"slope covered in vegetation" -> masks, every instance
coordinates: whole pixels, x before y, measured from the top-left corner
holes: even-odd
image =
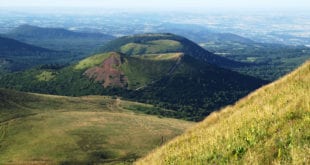
[[[103,96],[67,97],[33,94],[17,92],[9,90],[0,89],[0,164],[88,164],[109,163],[113,164],[131,162],[140,157],[145,155],[151,150],[161,145],[166,141],[180,134],[187,128],[193,123],[180,120],[164,118],[160,118],[141,114],[136,109],[152,110],[157,108],[150,105],[126,101]]]
[[[233,105],[212,114],[194,128],[163,146],[144,158],[137,162],[137,164],[241,164],[310,164],[310,71],[310,62],[308,62],[292,73],[277,81],[260,89]]]
[[[243,75],[205,63],[181,52],[171,53],[164,53],[137,55],[126,55],[114,52],[110,52],[92,56],[70,66],[62,68],[46,67],[37,68],[23,72],[16,73],[7,75],[0,78],[0,86],[30,92],[73,96],[92,95],[116,95],[134,101],[149,103],[164,108],[173,110],[168,113],[161,111],[148,111],[148,113],[191,120],[200,120],[216,109],[234,102],[267,82],[255,78]]]

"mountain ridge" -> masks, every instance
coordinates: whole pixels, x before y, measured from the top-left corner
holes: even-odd
[[[89,38],[87,37],[94,38],[109,38],[111,39],[115,37],[101,33],[80,32],[71,31],[64,28],[50,28],[35,26],[27,24],[23,24],[14,29],[5,35],[13,36],[17,38],[19,38],[23,40],[23,38],[33,38],[33,37],[41,39],[52,38],[72,38],[70,37],[77,38],[77,37],[84,38]]]
[[[76,59],[84,58],[93,53],[97,52],[98,48],[102,46],[106,42],[111,40],[116,37],[110,35],[99,33],[73,31],[62,28],[52,28],[42,27],[25,24],[18,27],[3,35],[26,43],[49,49],[60,51],[64,51],[69,52],[74,55]]]
[[[27,51],[25,52],[30,51],[39,52],[39,51],[47,52],[51,52],[54,50],[48,50],[50,49],[43,48],[36,46],[21,42],[17,40],[5,37],[1,37],[0,35],[0,47],[1,55],[2,57],[4,53],[8,51]]]
[[[21,42],[20,41],[5,37],[0,37],[0,70],[2,70],[6,72],[9,71],[20,71],[34,67],[34,66],[39,65],[50,63],[61,63],[62,59],[62,58],[67,57],[66,52],[57,51],[40,47],[33,45]]]

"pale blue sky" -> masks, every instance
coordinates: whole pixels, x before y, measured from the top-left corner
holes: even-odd
[[[133,9],[137,9],[141,8],[146,9],[172,9],[197,8],[201,9],[206,8],[228,8],[232,9],[245,8],[267,8],[284,9],[288,8],[295,9],[310,9],[310,4],[309,0],[0,0],[0,7],[25,7],[29,6],[52,7],[99,7],[114,8]]]

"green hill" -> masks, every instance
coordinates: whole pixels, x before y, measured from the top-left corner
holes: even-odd
[[[9,35],[18,37],[22,39],[32,38],[45,39],[51,38],[55,39],[74,38],[74,39],[79,38],[103,38],[110,39],[115,38],[109,35],[98,33],[78,32],[76,32],[68,30],[61,28],[48,28],[40,27],[24,24],[14,29],[10,32],[8,33]]]
[[[137,162],[136,164],[235,164],[310,164],[310,94],[310,62],[308,62],[292,73],[277,81],[260,89],[233,105],[212,114],[192,129]]]
[[[120,163],[128,164],[138,158],[145,155],[151,150],[159,146],[164,142],[180,134],[187,128],[193,125],[192,123],[180,120],[144,115],[130,110],[138,107],[144,109],[150,109],[155,108],[150,105],[126,101],[103,96],[68,97],[34,94],[17,92],[9,90],[0,89],[0,164],[90,164],[109,163],[113,164]]]
[[[108,35],[100,33],[95,33],[81,32],[73,31],[61,28],[50,28],[40,27],[29,25],[21,25],[8,33],[4,35],[17,40],[42,47],[55,50],[62,51],[69,51],[73,53],[78,58],[84,57],[97,51],[98,48],[102,46],[105,42],[109,41],[115,38],[115,37]]]
[[[230,60],[226,58],[212,54],[193,42],[183,37],[168,33],[152,33],[148,34],[142,34],[130,36],[121,37],[117,39],[111,41],[104,45],[101,49],[102,52],[106,52],[115,51],[120,52],[127,55],[140,55],[149,54],[170,53],[174,53],[181,52],[194,58],[200,60],[219,66],[226,68],[231,67],[237,67],[246,66],[247,64]]]
[[[0,70],[18,71],[33,67],[39,64],[53,63],[62,62],[62,57],[66,57],[64,52],[59,52],[31,45],[12,39],[3,37],[0,37]]]
[[[146,113],[179,118],[183,118],[189,120],[200,120],[214,110],[226,105],[231,104],[251,91],[259,87],[266,82],[260,80],[255,78],[243,75],[202,62],[192,57],[181,52],[175,53],[150,54],[140,55],[126,55],[114,52],[110,52],[89,57],[73,65],[63,68],[43,67],[17,73],[7,75],[0,78],[0,87],[11,88],[18,90],[51,94],[74,96],[93,95],[116,95],[134,101],[138,101],[153,104],[160,107],[173,110],[169,112],[163,111],[149,111]]]
[[[1,55],[3,56],[7,54],[7,53],[4,52],[11,51],[23,51],[28,52],[28,51],[33,52],[37,52],[41,51],[46,52],[52,51],[50,50],[34,46],[24,43],[18,41],[13,39],[2,37],[0,37],[0,47]]]

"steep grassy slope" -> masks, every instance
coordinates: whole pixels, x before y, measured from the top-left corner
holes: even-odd
[[[181,52],[186,55],[194,57],[196,59],[208,62],[210,64],[214,64],[225,68],[230,67],[237,67],[246,66],[247,64],[230,60],[224,57],[218,56],[211,53],[202,48],[198,45],[191,41],[183,37],[168,33],[152,33],[148,34],[142,34],[122,37],[111,41],[104,45],[101,49],[102,52],[106,52],[115,51],[123,53],[127,55],[140,55],[149,54],[172,53],[176,53]]]
[[[192,123],[179,120],[143,115],[127,109],[135,110],[137,108],[148,110],[155,108],[150,105],[125,101],[102,96],[88,96],[75,98],[67,97],[23,93],[0,89],[0,164],[65,164],[124,163],[132,161],[144,155],[151,150],[160,145],[164,142],[180,134],[187,128],[192,125]]]
[[[79,96],[92,94],[101,95],[117,95],[133,101],[137,101],[154,104],[161,107],[174,110],[170,113],[154,111],[148,113],[172,117],[183,118],[190,120],[200,120],[216,109],[234,102],[265,83],[265,82],[255,78],[243,75],[202,62],[188,55],[181,53],[172,53],[133,55],[130,56],[114,52],[110,52],[89,57],[73,65],[63,68],[58,69],[46,68],[39,68],[0,77],[0,87],[11,88],[18,90],[51,94],[75,96]]]
[[[212,114],[190,131],[168,143],[145,158],[137,162],[137,164],[310,164],[310,71],[310,62],[308,62],[292,73],[277,81],[260,89],[241,100],[234,105]]]

